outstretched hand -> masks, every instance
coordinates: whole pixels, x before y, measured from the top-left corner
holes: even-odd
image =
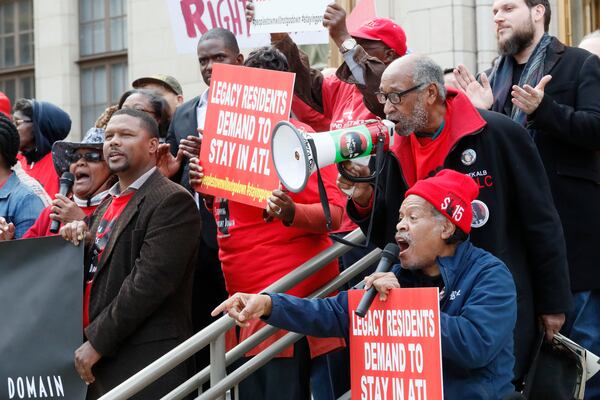
[[[473,74],[469,71],[467,67],[461,64],[453,71],[455,79],[460,87],[466,94],[475,107],[483,109],[490,109],[494,100],[492,89],[487,76],[484,72],[480,74],[481,83],[477,80]]]
[[[535,88],[527,84],[522,87],[515,85],[512,86],[512,103],[522,110],[525,114],[529,115],[536,111],[544,97],[545,87],[552,78],[552,75],[545,75],[535,87]]]
[[[236,324],[242,327],[246,327],[249,326],[249,321],[265,316],[270,315],[272,303],[270,296],[261,294],[255,294],[237,293],[223,302],[210,313],[214,317],[226,311],[230,317],[235,320]]]

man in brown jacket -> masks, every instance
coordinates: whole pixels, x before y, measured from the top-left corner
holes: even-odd
[[[62,236],[77,245],[84,240],[88,246],[86,261],[86,280],[84,300],[84,330],[86,341],[75,353],[75,367],[82,378],[89,386],[87,399],[96,399],[188,338],[191,333],[191,277],[201,229],[201,221],[193,199],[186,190],[162,176],[155,166],[155,156],[158,145],[158,128],[155,121],[142,111],[122,109],[114,114],[107,126],[104,145],[104,156],[112,172],[120,179],[109,191],[110,195],[97,209],[88,225],[82,221],[67,224],[61,230]],[[163,396],[190,376],[188,365],[182,364],[137,395],[135,399],[155,399]]]

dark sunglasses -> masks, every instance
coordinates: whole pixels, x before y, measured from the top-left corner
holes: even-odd
[[[404,91],[399,92],[395,92],[385,93],[380,91],[375,93],[378,101],[381,104],[385,104],[389,100],[391,104],[397,105],[401,103],[402,97],[414,91],[419,89],[426,84],[420,84]]]
[[[74,163],[78,161],[82,158],[86,161],[89,162],[99,162],[103,160],[103,157],[101,153],[97,152],[88,152],[84,153],[72,153],[67,155],[67,160],[68,158],[69,163]]]

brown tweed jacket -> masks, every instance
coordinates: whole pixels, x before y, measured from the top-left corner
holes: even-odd
[[[184,188],[168,180],[156,170],[133,196],[119,217],[101,258],[91,290],[89,308],[90,324],[85,330],[85,335],[92,345],[104,357],[92,368],[97,380],[89,389],[97,394],[87,398],[93,398],[104,393],[189,337],[192,331],[190,310],[192,276],[201,229],[200,215],[192,198]],[[100,220],[111,201],[110,196],[94,213],[91,223],[91,233],[94,238]],[[165,391],[165,384],[153,386],[156,391],[147,390],[141,398],[154,398]],[[188,373],[182,369],[178,377],[168,382],[181,381]]]

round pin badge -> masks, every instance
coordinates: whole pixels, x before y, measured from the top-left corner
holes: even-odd
[[[471,225],[473,228],[477,228],[481,227],[486,224],[489,219],[489,210],[486,204],[479,200],[475,200],[471,203],[472,211],[472,221]]]
[[[467,149],[461,153],[461,161],[464,165],[468,166],[473,164],[476,160],[477,156],[475,151],[472,149]]]

